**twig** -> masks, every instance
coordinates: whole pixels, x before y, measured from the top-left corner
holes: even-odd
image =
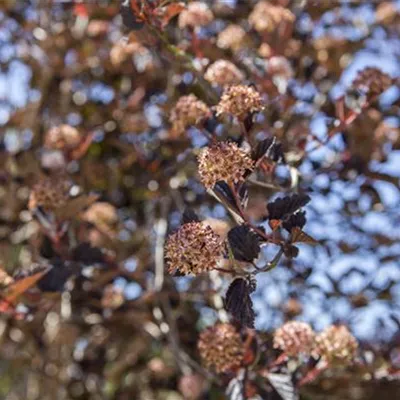
[[[279,262],[283,254],[283,248],[280,248],[280,249],[275,256],[265,267],[261,268],[257,268],[257,270],[253,273],[256,274],[263,272],[267,272],[275,268]]]
[[[164,248],[165,238],[167,230],[167,222],[165,218],[160,218],[155,224],[156,239],[155,254],[155,271],[154,288],[156,292],[160,291],[163,285],[164,279]]]

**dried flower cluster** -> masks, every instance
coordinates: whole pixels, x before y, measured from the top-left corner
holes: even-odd
[[[233,24],[229,24],[224,30],[219,33],[217,40],[217,46],[223,49],[227,49],[236,50],[243,46],[245,40],[246,34],[245,30],[239,25]]]
[[[211,112],[208,106],[204,102],[199,100],[195,95],[191,94],[189,95],[180,97],[180,98],[171,111],[169,120],[172,125],[172,131],[176,134],[182,134],[189,126],[198,124],[201,121],[210,116]]]
[[[191,274],[195,275],[204,272],[209,271],[215,268],[223,252],[223,248],[220,237],[213,231],[211,227],[201,222],[191,222],[183,225],[174,233],[168,237],[165,247],[165,255],[167,262],[167,266],[170,273],[174,272],[176,268],[181,273],[186,275]]]
[[[342,325],[338,326],[333,325],[327,328],[316,336],[315,343],[316,341],[316,352],[324,359],[329,362],[340,361],[341,363],[350,362],[354,359],[358,346],[357,342],[353,335],[349,331],[347,327]]]
[[[52,149],[63,150],[70,150],[76,148],[80,144],[81,140],[81,135],[77,129],[69,125],[64,124],[62,125],[53,127],[46,132],[45,139],[45,147]]]
[[[398,1],[212,0],[21,1],[0,0],[0,367],[0,399],[125,399],[294,399],[305,398],[354,399],[397,398],[400,363],[396,319],[391,311],[400,305],[398,276],[391,271],[395,254],[396,193],[400,196],[394,153],[400,150],[399,101],[396,97],[400,10]],[[320,312],[326,321],[337,321],[337,310],[344,300],[347,306],[340,315],[341,322],[365,338],[358,351],[356,340],[345,326],[330,326],[320,333],[308,326]],[[350,261],[365,254],[374,254],[373,263],[384,276],[373,280],[376,270]],[[336,96],[347,75],[361,70],[344,95]],[[275,326],[275,331],[260,329],[266,316],[271,322],[297,320]],[[352,291],[342,282],[356,279],[360,290]],[[382,60],[381,69],[364,66],[374,58]],[[198,329],[217,317],[219,323],[199,333]],[[343,266],[330,273],[329,266],[343,257]],[[370,229],[370,218],[379,216],[379,229]],[[391,91],[380,101],[373,101],[391,85]],[[324,223],[344,229],[324,229]],[[378,316],[373,309],[384,301]],[[329,284],[319,278],[326,273]],[[277,287],[282,301],[276,302]]]
[[[203,148],[200,152],[198,158],[198,171],[202,182],[206,188],[212,188],[219,181],[224,181],[230,184],[234,184],[243,180],[245,172],[253,169],[253,162],[245,151],[239,148],[235,143],[227,142],[220,142],[209,147]]]
[[[232,62],[224,60],[218,60],[210,65],[207,70],[204,76],[209,82],[223,86],[237,84],[243,81],[245,77],[244,75]]]
[[[304,322],[294,321],[289,321],[275,331],[273,344],[275,348],[279,348],[289,356],[295,356],[301,353],[309,355],[314,345],[315,334],[310,325]]]
[[[294,14],[288,9],[280,6],[276,6],[266,1],[258,2],[249,16],[249,22],[252,27],[260,33],[271,32],[277,29],[280,24],[285,23],[294,23],[295,18]]]
[[[198,348],[203,362],[207,368],[213,368],[218,373],[224,373],[240,366],[243,359],[243,344],[240,336],[233,325],[225,323],[219,323],[209,328],[208,328],[201,333],[198,343]]]
[[[226,88],[221,97],[220,101],[216,107],[217,115],[230,114],[236,117],[240,120],[244,120],[249,114],[261,111],[264,107],[261,95],[253,87],[241,85],[234,85]]]
[[[33,210],[37,207],[41,207],[46,210],[51,211],[65,206],[69,198],[69,192],[71,187],[71,183],[69,180],[62,178],[59,179],[46,177],[42,179],[33,186],[30,194],[29,203],[29,209]]]
[[[178,23],[180,28],[188,27],[193,28],[208,25],[212,21],[214,17],[212,12],[209,8],[207,4],[199,1],[195,1],[190,3],[186,9],[180,13]]]
[[[361,91],[368,94],[368,96],[375,96],[379,95],[389,88],[392,84],[392,78],[387,74],[382,72],[380,69],[372,67],[367,67],[359,72],[356,77],[352,83],[352,87]]]

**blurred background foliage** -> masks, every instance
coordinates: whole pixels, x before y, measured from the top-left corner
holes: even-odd
[[[310,194],[307,230],[320,244],[315,247],[301,245],[298,258],[282,260],[272,272],[260,275],[255,295],[256,329],[264,331],[266,344],[272,330],[294,316],[320,329],[333,322],[345,323],[357,337],[369,370],[329,372],[304,388],[304,398],[361,399],[393,399],[400,395],[400,388],[393,376],[400,367],[400,233],[399,183],[400,173],[400,85],[390,87],[349,125],[329,136],[335,123],[338,100],[352,102],[348,89],[357,72],[368,66],[378,67],[393,78],[400,78],[400,5],[399,1],[277,0],[269,2],[289,8],[296,18],[291,32],[259,34],[247,20],[257,1],[216,0],[207,2],[214,15],[213,22],[197,30],[196,45],[190,30],[179,28],[175,15],[159,30],[138,22],[135,31],[123,26],[119,1],[2,0],[0,12],[0,265],[10,276],[33,265],[62,265],[74,278],[60,290],[33,289],[11,314],[6,312],[0,317],[0,397],[8,400],[63,399],[225,399],[222,387],[199,365],[196,343],[199,330],[217,319],[222,296],[230,280],[218,273],[194,278],[161,276],[156,267],[166,233],[177,229],[183,211],[188,205],[225,233],[232,222],[225,209],[205,192],[196,175],[196,151],[207,143],[197,127],[188,128],[184,135],[174,135],[169,120],[170,111],[180,96],[193,92],[211,107],[217,103],[222,89],[203,80],[206,64],[221,59],[231,60],[266,97],[266,109],[258,115],[251,134],[260,139],[273,135],[282,143],[288,165],[277,169],[274,179],[280,186],[250,184],[249,215],[256,220],[266,214],[266,202],[295,185]],[[61,165],[73,181],[76,194],[96,193],[99,197],[93,205],[69,209],[75,233],[67,248],[56,249],[46,238],[41,225],[28,209],[29,192],[43,173]],[[50,128],[63,124],[77,128],[82,154],[47,148],[45,141]],[[218,35],[233,22],[245,29],[244,43],[224,45]],[[232,121],[215,120],[215,133],[221,138],[238,138],[240,131]],[[271,258],[275,249],[264,248],[261,263]],[[275,70],[271,58],[278,57]]]

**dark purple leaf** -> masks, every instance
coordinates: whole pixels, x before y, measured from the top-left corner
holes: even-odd
[[[294,213],[302,207],[303,207],[311,200],[309,196],[304,194],[292,194],[294,195],[278,198],[272,202],[267,204],[268,213],[268,218],[271,220],[282,220]]]
[[[225,309],[241,324],[247,327],[254,328],[255,312],[254,314],[253,305],[250,295],[256,288],[256,282],[253,276],[246,278],[237,278],[232,282],[227,291],[225,301]]]
[[[287,218],[282,224],[283,228],[287,230],[289,232],[291,232],[292,228],[297,227],[301,229],[303,228],[306,222],[306,215],[305,217],[306,212],[304,211],[300,211]]]
[[[134,14],[130,4],[130,0],[121,0],[120,12],[124,26],[132,30],[139,30],[143,28],[144,24],[136,18],[135,14]]]
[[[260,245],[259,236],[248,227],[244,225],[240,225],[231,229],[228,233],[228,241],[233,254],[234,258],[240,261],[252,262],[254,259],[258,258],[260,250]]]

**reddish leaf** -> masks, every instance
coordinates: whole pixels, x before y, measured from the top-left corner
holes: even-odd
[[[270,227],[273,231],[277,230],[280,226],[282,222],[282,221],[277,219],[273,219],[269,221],[269,225]]]
[[[48,268],[34,274],[21,279],[15,281],[6,287],[2,296],[2,300],[0,304],[2,307],[5,303],[9,306],[16,302],[17,299],[28,290],[37,283],[37,281],[43,277],[48,271]],[[0,311],[2,311],[2,308],[0,308]]]
[[[177,15],[184,9],[185,9],[185,6],[183,2],[179,2],[177,3],[173,3],[161,8],[157,9],[157,13],[158,15],[161,19],[161,24],[163,28],[169,23],[171,19]]]

